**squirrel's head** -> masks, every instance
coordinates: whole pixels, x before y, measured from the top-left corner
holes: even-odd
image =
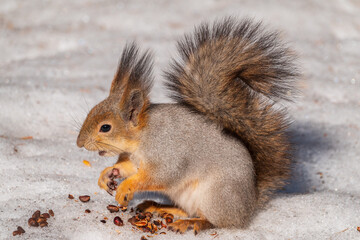
[[[139,51],[135,44],[125,45],[121,58],[119,66],[111,86],[109,97],[95,106],[88,114],[86,119],[83,124],[77,139],[77,144],[79,148],[84,147],[90,151],[98,151],[101,156],[114,156],[124,152],[133,152],[137,149],[140,131],[146,124],[147,116],[147,112],[149,105],[149,99],[148,95],[152,84],[152,65],[151,56],[148,51],[139,57]]]

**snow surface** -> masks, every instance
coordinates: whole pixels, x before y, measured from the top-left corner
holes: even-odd
[[[291,130],[296,147],[294,173],[291,183],[269,203],[265,209],[257,214],[248,229],[216,229],[202,232],[195,238],[191,232],[181,235],[169,233],[151,239],[213,239],[210,233],[218,232],[217,239],[360,239],[360,233],[355,228],[360,225],[360,90],[360,2],[356,0],[310,1],[267,1],[263,0],[181,1],[107,1],[91,0],[43,1],[37,0],[27,1],[1,0],[0,5],[0,207],[0,239],[13,239],[12,233],[19,224],[27,232],[18,239],[139,239],[144,234],[131,232],[131,226],[118,227],[111,223],[112,216],[105,207],[114,202],[113,198],[97,187],[97,178],[102,169],[114,163],[114,158],[104,158],[76,147],[77,128],[90,108],[107,96],[120,52],[126,41],[135,39],[145,47],[151,47],[156,55],[156,83],[152,95],[154,102],[168,102],[161,87],[161,69],[166,68],[170,57],[175,51],[175,39],[203,20],[229,15],[248,16],[263,20],[272,27],[283,30],[283,35],[299,53],[299,63],[303,69],[301,84],[303,95],[291,108],[294,124]],[[43,229],[27,227],[27,220],[35,210],[45,211],[52,208],[56,216],[49,221],[49,227]],[[87,194],[92,195],[89,204],[67,199],[69,193],[77,196]],[[143,194],[136,197],[138,203],[150,195]],[[99,222],[104,216],[110,219],[105,225]],[[93,165],[89,168],[81,162],[86,159]],[[93,210],[90,214],[83,213],[86,208]],[[34,136],[29,140],[21,140],[26,136]],[[122,219],[126,220],[129,216],[125,214]]]

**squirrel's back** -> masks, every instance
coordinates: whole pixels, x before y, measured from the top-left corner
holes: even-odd
[[[252,157],[256,176],[256,185],[260,202],[265,201],[270,193],[284,185],[284,181],[288,178],[291,158],[290,153],[291,147],[286,133],[289,123],[286,111],[275,104],[278,99],[291,100],[294,90],[294,81],[298,75],[291,51],[279,40],[278,33],[265,31],[260,23],[254,23],[250,20],[238,21],[228,18],[210,25],[204,24],[197,28],[194,34],[185,36],[182,40],[177,43],[182,59],[173,61],[172,69],[166,73],[168,86],[172,93],[171,97],[218,124],[226,131],[237,136],[249,150]]]

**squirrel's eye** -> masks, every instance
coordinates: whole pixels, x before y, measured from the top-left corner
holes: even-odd
[[[105,124],[101,126],[100,131],[101,132],[106,132],[110,131],[111,127],[111,125]]]

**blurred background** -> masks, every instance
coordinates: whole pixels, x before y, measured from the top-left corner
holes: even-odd
[[[36,0],[26,1],[0,0],[0,239],[8,238],[17,225],[27,226],[26,220],[35,210],[53,208],[57,217],[48,229],[25,229],[24,239],[113,239],[117,238],[140,239],[140,233],[132,233],[129,226],[120,233],[115,232],[113,225],[100,225],[99,218],[107,213],[105,206],[115,200],[97,187],[97,178],[102,169],[113,164],[115,158],[105,159],[76,147],[77,130],[88,112],[95,104],[107,97],[122,48],[126,42],[135,40],[144,48],[151,48],[155,56],[155,76],[156,82],[151,95],[153,102],[168,102],[162,83],[162,71],[166,69],[172,56],[176,56],[175,41],[185,33],[191,31],[194,25],[226,16],[249,17],[262,21],[272,29],[280,29],[282,38],[299,54],[298,62],[303,74],[299,84],[302,95],[289,107],[294,123],[291,129],[292,139],[296,146],[293,178],[288,186],[271,202],[267,208],[256,216],[251,226],[245,230],[217,230],[220,239],[325,239],[354,239],[360,236],[355,227],[360,225],[360,173],[360,1],[352,0],[319,1],[243,0],[180,1],[150,0],[137,1],[69,0],[64,1]],[[68,201],[67,196],[70,192],[75,195],[90,194],[93,200],[85,207],[95,210],[98,215],[84,216],[84,205]],[[201,234],[198,238],[209,239],[211,232]],[[85,159],[91,163],[90,167],[83,164]],[[192,238],[192,233],[188,233],[186,239]],[[170,235],[172,239],[182,237]]]

